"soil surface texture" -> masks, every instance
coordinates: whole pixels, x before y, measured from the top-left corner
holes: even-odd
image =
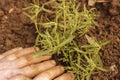
[[[97,38],[95,39],[102,40],[105,36],[106,40],[111,40],[111,43],[110,43],[106,46],[103,47],[100,53],[103,63],[105,68],[109,70],[110,71],[106,73],[104,72],[100,72],[97,74],[92,76],[91,80],[120,80],[120,0],[114,0],[108,3],[96,3],[95,6],[100,16],[99,17],[97,20],[99,24],[99,27],[97,27],[90,32],[89,35],[94,36]],[[30,0],[0,0],[0,53],[2,53],[13,48],[18,47],[29,47],[34,45],[35,39],[36,37],[34,25],[30,23],[30,22],[29,18],[24,15],[22,9],[28,6],[32,1]],[[85,3],[87,1],[85,0],[79,0],[83,3]]]
[[[18,0],[0,0],[0,53],[5,52],[5,51],[15,47],[20,47],[18,46],[25,47],[33,46],[35,39],[35,30],[33,25],[31,23],[30,25],[30,21],[29,18],[24,15],[22,9],[23,8],[27,6],[30,2],[28,2],[29,0],[28,1],[26,0],[16,1]]]

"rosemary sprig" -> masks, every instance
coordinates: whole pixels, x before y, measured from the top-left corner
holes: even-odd
[[[35,25],[38,35],[36,39],[36,41],[35,46],[39,46],[41,47],[41,51],[37,52],[36,53],[34,57],[47,55],[52,54],[56,55],[57,56],[62,56],[57,60],[66,64],[65,69],[66,67],[66,70],[74,74],[76,80],[90,80],[91,74],[92,76],[95,72],[93,71],[96,69],[104,71],[106,71],[103,67],[101,59],[99,55],[99,52],[103,45],[107,43],[98,42],[87,35],[85,35],[90,29],[94,28],[95,24],[96,26],[98,25],[96,21],[95,20],[96,16],[93,12],[93,9],[89,10],[87,10],[85,6],[82,12],[79,12],[80,4],[76,4],[76,0],[72,1],[73,0],[61,0],[61,2],[56,2],[56,0],[50,0],[42,5],[34,3],[32,4],[28,7],[23,10],[25,10],[29,12],[25,13],[31,20]],[[88,42],[88,44],[82,46],[74,39],[78,39],[82,37],[84,34]],[[55,3],[56,3],[54,8],[52,9],[45,8],[47,7],[45,6]],[[52,20],[48,17],[50,16],[54,16],[52,19]]]

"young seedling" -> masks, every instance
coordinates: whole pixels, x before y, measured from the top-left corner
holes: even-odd
[[[31,4],[30,6],[24,9],[25,11],[26,9],[27,13],[25,13],[31,20],[35,25],[38,35],[36,39],[35,46],[40,46],[41,50],[34,55],[34,57],[42,56],[51,54],[56,56],[58,57],[58,61],[64,63],[65,65],[65,69],[69,72],[73,73],[75,77],[75,80],[90,80],[91,75],[95,74],[94,70],[99,70],[106,71],[103,67],[101,59],[99,55],[99,52],[103,45],[107,43],[105,43],[96,41],[94,39],[87,35],[85,35],[90,29],[94,28],[94,26],[98,25],[95,20],[96,16],[93,12],[93,9],[89,10],[87,10],[85,6],[82,12],[79,11],[80,7],[80,6],[79,2],[78,5],[75,0],[71,0],[65,1],[67,0],[62,0],[58,2],[55,1],[57,0],[51,0],[42,4],[36,3]],[[76,39],[79,39],[84,36],[85,36],[88,42],[89,43],[85,45],[81,45],[78,41],[77,43]],[[48,5],[52,4],[55,3],[53,7],[52,5],[49,9]],[[51,16],[52,18],[52,19],[50,18]]]

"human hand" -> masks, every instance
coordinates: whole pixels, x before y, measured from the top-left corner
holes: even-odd
[[[29,48],[24,48],[26,49],[20,48],[16,48],[6,52],[1,55],[0,56],[0,80],[74,80],[72,75],[69,73],[64,73],[64,68],[61,66],[56,66],[56,64],[54,60],[50,60],[51,56],[43,56],[36,58],[32,58],[32,56],[33,56],[35,52],[33,47]],[[39,48],[35,49],[38,50],[38,49]],[[59,76],[60,75],[62,76]]]

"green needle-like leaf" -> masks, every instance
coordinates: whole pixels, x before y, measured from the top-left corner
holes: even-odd
[[[60,63],[64,64],[67,71],[72,73],[75,77],[75,80],[90,80],[91,75],[95,74],[94,70],[98,69],[96,70],[106,71],[103,67],[102,61],[100,57],[99,52],[102,47],[103,46],[109,43],[110,42],[104,42],[100,41],[100,42],[87,35],[84,35],[91,29],[96,27],[93,26],[98,26],[98,23],[94,20],[96,19],[96,15],[93,10],[95,9],[86,10],[88,9],[84,6],[83,11],[80,12],[80,3],[76,2],[76,0],[61,0],[57,2],[56,0],[49,0],[41,4],[41,1],[43,0],[37,0],[37,2],[35,2],[36,0],[31,5],[23,9],[26,11],[25,15],[29,17],[31,20],[31,22],[35,24],[36,32],[37,33],[38,33],[35,43],[35,46],[40,46],[40,51],[36,52],[36,54],[32,57],[35,58],[40,56],[49,55],[55,55]],[[82,37],[86,37],[88,43],[84,43],[84,45],[80,43],[81,38],[84,38]]]

